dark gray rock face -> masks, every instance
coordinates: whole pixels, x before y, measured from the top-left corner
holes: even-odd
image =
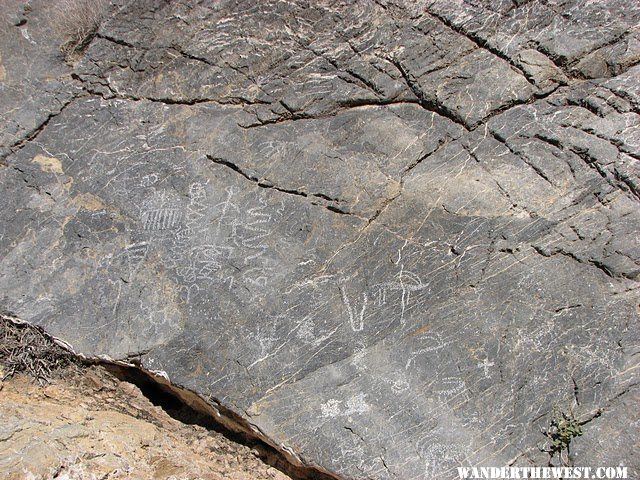
[[[4,167],[0,165],[0,306],[66,340],[85,356],[140,357],[145,368],[165,371],[172,381],[209,399],[216,398],[299,458],[351,479],[457,479],[456,466],[546,465],[567,462],[582,466],[627,466],[632,477],[640,469],[639,424],[640,150],[640,6],[627,0],[473,1],[468,0],[327,2],[192,2],[143,0],[116,4],[79,62],[70,68],[56,55],[56,39],[48,26],[49,3],[33,1],[27,14],[19,1],[3,2],[0,41],[1,142]],[[558,411],[572,415],[584,430],[562,453],[553,455],[545,433]]]

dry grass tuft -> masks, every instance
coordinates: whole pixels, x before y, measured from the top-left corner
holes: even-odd
[[[109,0],[57,0],[53,8],[51,20],[53,26],[63,40],[60,48],[67,59],[79,54],[86,48],[97,31],[108,10]]]
[[[17,323],[8,315],[0,314],[0,372],[1,370],[0,380],[4,380],[20,372],[25,372],[36,380],[42,385],[48,382],[54,373],[66,368],[77,364],[75,357],[59,345],[39,328],[26,324]]]

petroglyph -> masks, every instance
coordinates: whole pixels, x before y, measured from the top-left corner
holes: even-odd
[[[172,230],[177,228],[182,222],[184,214],[182,206],[179,204],[177,199],[174,199],[164,192],[153,190],[140,206],[142,227],[145,230],[155,231]]]
[[[351,329],[355,332],[360,332],[364,329],[365,323],[365,314],[368,302],[368,298],[366,292],[362,292],[361,296],[362,300],[360,304],[355,304],[353,305],[348,296],[344,285],[340,285],[339,289],[343,304],[346,309]]]
[[[164,230],[173,229],[178,225],[182,218],[182,212],[177,209],[168,209],[155,209],[144,212],[142,216],[143,228],[146,230]]]
[[[179,321],[178,323],[176,312],[171,311],[169,306],[159,310],[147,311],[145,315],[141,318],[140,323],[147,325],[143,329],[143,333],[153,336],[164,335],[168,332],[174,333],[179,327]]]
[[[222,227],[223,223],[226,219],[228,214],[232,213],[236,214],[240,212],[239,208],[232,200],[234,193],[233,187],[230,186],[225,189],[226,197],[223,201],[216,205],[216,209],[220,211],[216,227],[216,234],[219,234]]]
[[[249,255],[244,258],[244,263],[248,264],[253,260],[263,255],[269,246],[264,243],[264,240],[271,235],[272,231],[269,227],[272,222],[272,216],[267,205],[262,198],[257,198],[261,205],[257,207],[251,207],[246,210],[247,215],[240,219],[236,219],[231,223],[232,231],[231,235],[235,244],[239,247],[245,249],[256,250],[256,252]]]
[[[420,343],[425,346],[410,353],[405,365],[405,370],[410,368],[414,363],[418,356],[437,353],[452,342],[445,342],[440,334],[436,332],[430,332],[419,337]]]
[[[393,379],[383,378],[384,382],[390,385],[391,389],[395,394],[399,394],[407,391],[411,388],[411,384],[408,378],[404,377],[405,376],[398,375],[398,377]]]
[[[370,411],[371,407],[366,401],[366,394],[362,393],[359,393],[345,400],[331,399],[320,405],[321,414],[325,417],[347,416],[364,414]]]
[[[213,245],[199,245],[190,248],[185,256],[188,263],[179,266],[176,271],[185,283],[193,283],[201,280],[212,281],[216,278],[215,274],[221,270],[227,259],[229,259],[233,251],[232,247],[220,247]]]
[[[389,293],[400,292],[400,322],[403,327],[405,324],[405,314],[406,310],[410,304],[412,292],[413,293],[428,289],[429,285],[423,283],[419,276],[409,271],[405,271],[402,264],[401,269],[391,281],[379,283],[373,287],[376,291],[375,298],[375,304],[378,306],[383,306],[387,304],[387,298]]]
[[[184,205],[175,205],[175,201],[169,200],[166,196],[155,194],[143,203],[143,224],[146,230],[171,230],[169,256],[165,259],[166,265],[173,269],[181,283],[179,290],[186,301],[207,290],[207,285],[224,284],[230,292],[236,282],[255,288],[266,288],[272,273],[272,267],[265,257],[269,247],[266,241],[272,234],[273,215],[279,215],[281,204],[270,205],[259,195],[255,201],[240,205],[234,198],[234,188],[230,186],[221,191],[212,192],[207,182],[197,181],[190,184],[188,191],[188,202]],[[206,220],[209,216],[215,218],[213,233]]]
[[[449,477],[451,473],[455,473],[457,467],[466,465],[466,456],[463,450],[459,447],[455,445],[440,443],[429,438],[426,438],[418,442],[418,449],[420,457],[424,459],[424,472],[425,478],[439,478],[444,476]]]
[[[400,270],[392,280],[373,284],[368,290],[363,292],[355,299],[349,296],[347,292],[347,285],[351,284],[351,279],[343,279],[338,286],[341,299],[348,316],[349,324],[354,332],[362,332],[365,327],[365,319],[368,306],[377,309],[390,305],[394,307],[399,305],[399,320],[401,326],[405,327],[405,314],[412,301],[412,294],[428,289],[429,285],[423,283],[419,276],[409,271],[405,271],[401,264]],[[373,298],[370,304],[369,292],[373,292]]]
[[[134,244],[127,246],[121,254],[123,257],[128,270],[128,280],[131,281],[139,270],[147,256],[149,250],[149,246],[145,241],[140,243]]]
[[[461,399],[465,400],[469,398],[465,381],[458,377],[446,377],[437,380],[433,390],[442,402],[446,403],[455,398],[458,403]]]
[[[490,362],[488,358],[486,358],[481,362],[477,362],[477,367],[483,369],[483,373],[485,378],[490,378],[491,374],[490,372],[491,368],[495,366],[495,362]]]
[[[160,178],[158,174],[154,173],[144,175],[140,181],[139,185],[144,188],[150,187],[158,182]]]

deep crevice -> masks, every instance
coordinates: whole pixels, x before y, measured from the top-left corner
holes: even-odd
[[[153,404],[162,408],[168,415],[184,424],[197,425],[220,434],[238,444],[244,445],[258,452],[258,457],[265,463],[281,471],[295,480],[342,480],[340,477],[317,466],[307,464],[287,448],[269,439],[253,425],[232,410],[224,406],[217,399],[212,398],[207,402],[193,392],[172,384],[164,378],[156,376],[141,367],[100,360],[89,360],[89,362],[99,364],[121,381],[125,381],[136,385]]]
[[[90,74],[98,79],[97,84],[103,86],[108,90],[108,95],[98,90],[93,86],[91,81],[76,73],[72,73],[72,78],[80,83],[85,91],[90,94],[98,96],[105,100],[117,99],[137,102],[146,101],[168,105],[177,105],[192,106],[200,104],[214,104],[224,106],[240,106],[245,107],[265,103],[260,101],[251,101],[238,97],[228,97],[221,99],[207,98],[177,98],[144,96],[139,96],[118,92],[106,81],[101,78],[98,75]]]
[[[470,129],[465,122],[463,118],[455,113],[447,109],[435,101],[428,99],[422,89],[417,82],[405,68],[400,61],[390,57],[387,60],[394,65],[401,75],[406,84],[418,100],[421,107],[430,112],[434,112],[446,118],[459,125],[469,132]]]
[[[486,50],[497,57],[505,61],[519,74],[526,79],[528,83],[537,87],[535,84],[515,62],[508,56],[496,48],[490,45],[488,41],[473,33],[465,30],[461,27],[453,23],[444,17],[428,10],[428,14],[439,21],[447,27],[466,38],[476,45],[480,49]]]
[[[609,277],[614,279],[617,278],[627,278],[633,280],[633,278],[624,273],[617,273],[613,271],[603,262],[597,259],[583,259],[571,252],[557,247],[551,249],[538,245],[532,245],[532,248],[539,254],[545,257],[551,257],[557,255],[561,255],[571,259],[581,264],[595,267]]]
[[[295,480],[344,480],[340,476],[301,458],[290,448],[271,439],[240,415],[224,405],[216,398],[210,396],[207,402],[198,394],[188,389],[172,383],[164,375],[145,369],[140,362],[144,352],[128,357],[123,361],[94,357],[87,357],[74,351],[71,345],[50,335],[41,327],[23,320],[11,313],[0,309],[0,318],[19,327],[37,331],[55,349],[59,351],[56,355],[66,355],[76,364],[87,366],[95,365],[100,366],[120,380],[135,384],[152,404],[160,407],[170,416],[183,424],[198,425],[210,431],[214,431],[234,442],[256,450],[260,459],[265,463],[279,470]]]
[[[103,33],[98,32],[95,34],[95,38],[102,39],[109,42],[132,49],[140,48],[123,40],[112,37]]]
[[[0,157],[0,164],[6,165],[6,161],[8,157],[16,153],[28,143],[34,140],[47,126],[54,118],[58,116],[72,103],[80,96],[78,95],[74,95],[61,105],[58,111],[50,112],[42,122],[33,129],[28,132],[21,138],[8,147],[9,152]]]
[[[276,186],[271,183],[247,173],[240,167],[231,161],[221,158],[206,154],[207,159],[216,164],[221,165],[230,169],[254,184],[261,188],[274,190],[289,195],[306,198],[312,197],[330,202],[341,203],[345,201],[337,199],[321,193],[308,193],[303,191]],[[349,212],[331,204],[327,204],[311,201],[312,205],[320,206],[334,213],[357,216],[356,214]]]
[[[492,137],[499,142],[505,146],[510,152],[524,163],[530,167],[531,169],[548,183],[553,186],[555,186],[551,180],[542,169],[529,160],[524,153],[519,152],[513,148],[508,144],[507,139],[495,132],[491,132]]]
[[[594,170],[608,183],[613,187],[620,190],[635,200],[640,200],[640,192],[637,185],[636,186],[632,179],[621,173],[614,168],[612,173],[607,171],[603,166],[598,163],[598,159],[589,154],[588,150],[585,148],[574,147],[569,150],[577,155],[587,166]]]
[[[412,92],[418,99],[418,104],[427,111],[434,112],[448,119],[461,126],[468,131],[474,131],[486,124],[491,119],[515,107],[531,104],[544,99],[556,92],[560,85],[546,92],[535,92],[531,95],[525,98],[519,99],[513,99],[502,105],[490,111],[481,119],[471,124],[467,123],[462,116],[448,109],[433,99],[427,97],[418,83],[398,60],[390,58],[386,59],[393,64],[400,73],[405,82]]]
[[[257,119],[255,123],[245,124],[238,124],[239,128],[248,129],[261,127],[269,125],[279,124],[301,120],[316,120],[333,117],[349,110],[358,108],[369,107],[384,107],[398,105],[415,105],[419,107],[425,108],[418,99],[399,99],[395,97],[391,99],[371,100],[349,100],[342,102],[338,102],[337,107],[321,114],[313,115],[300,111],[294,110],[282,100],[275,102],[287,110],[287,114],[281,115],[271,119],[261,120]]]

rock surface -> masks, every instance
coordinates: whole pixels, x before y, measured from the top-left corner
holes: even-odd
[[[0,306],[64,340],[86,356],[139,357],[146,368],[166,372],[172,382],[231,408],[296,457],[349,479],[457,478],[456,466],[548,465],[626,465],[635,476],[640,466],[638,405],[640,232],[640,76],[638,30],[640,6],[626,0],[471,1],[463,0],[328,2],[190,2],[149,0],[116,2],[80,60],[72,67],[62,63],[51,27],[49,2],[3,2],[0,83],[2,111],[0,185]],[[546,432],[556,412],[570,413],[585,431],[563,453],[553,452]]]
[[[220,435],[196,426],[182,424],[170,417],[160,408],[150,403],[133,384],[118,381],[100,368],[95,368],[85,372],[60,376],[47,386],[41,387],[25,376],[20,376],[0,384],[0,478],[16,480],[57,479],[76,480],[117,479],[146,480],[152,479],[247,480],[286,480],[290,478],[259,461],[247,447],[238,446]]]

